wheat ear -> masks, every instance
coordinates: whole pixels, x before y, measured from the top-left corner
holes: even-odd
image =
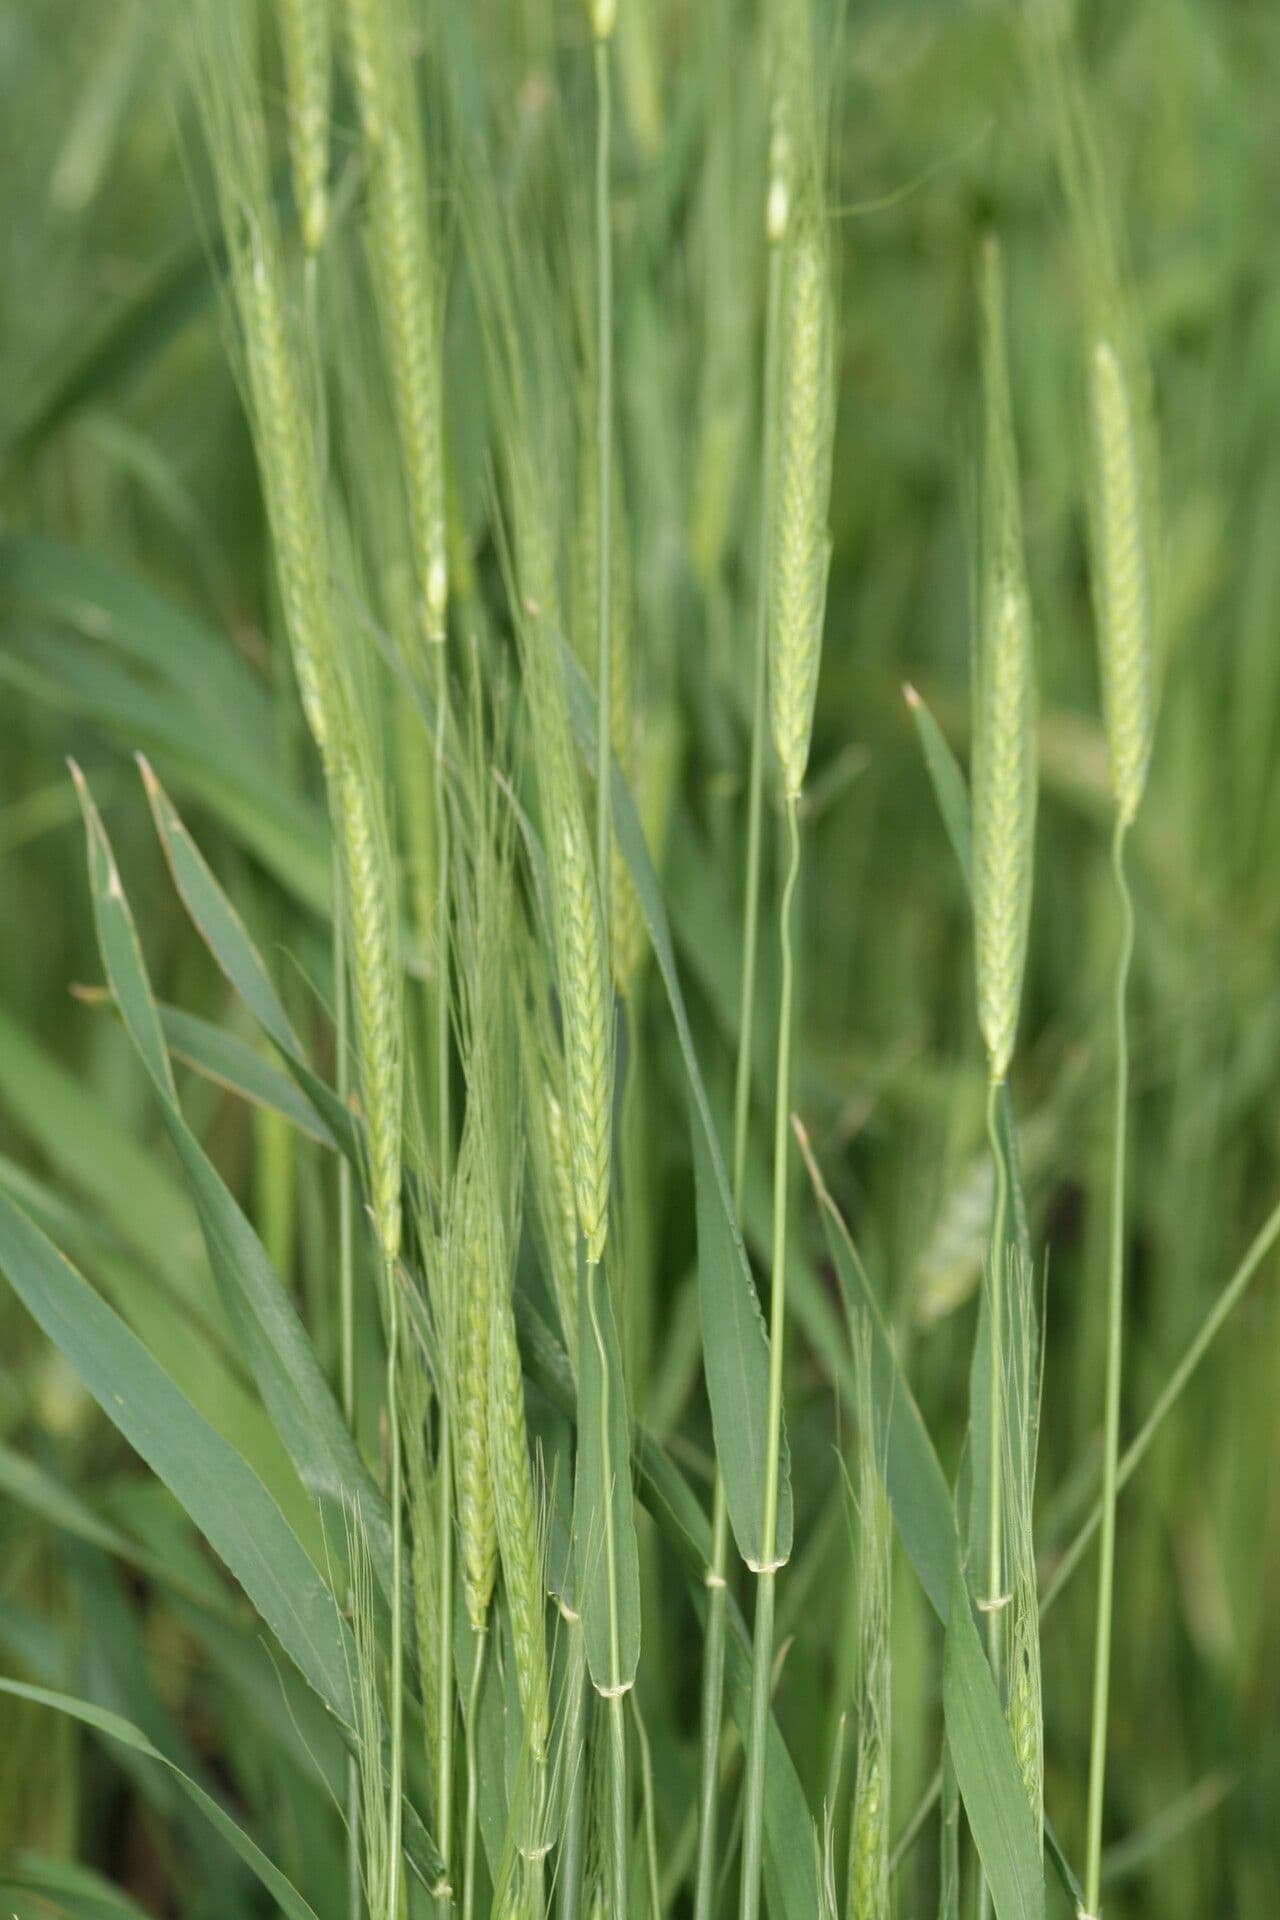
[[[320,251],[327,234],[329,211],[328,173],[332,69],[329,0],[278,0],[279,27],[284,66],[289,123],[290,155],[295,199],[305,248],[312,256]]]

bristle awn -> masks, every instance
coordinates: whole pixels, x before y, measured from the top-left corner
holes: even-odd
[[[742,953],[733,1117],[732,1194],[736,1218],[742,1221],[749,1122],[759,924],[764,768],[767,743],[767,680],[771,527],[771,485],[774,460],[778,342],[782,279],[782,255],[789,191],[782,174],[786,161],[775,145],[767,203],[766,234],[768,252],[761,402],[761,479],[758,533],[752,716],[748,781]],[[723,1478],[717,1465],[713,1494],[711,1552],[706,1572],[708,1603],[704,1644],[700,1729],[700,1808],[694,1903],[695,1920],[712,1920],[716,1889],[719,1765],[723,1699],[725,1619],[727,1596],[729,1521]]]
[[[828,516],[835,417],[834,300],[821,184],[815,158],[802,177],[789,215],[781,321],[777,435],[770,570],[769,686],[773,742],[782,773],[788,854],[779,917],[781,984],[778,1014],[774,1140],[769,1385],[760,1563],[757,1574],[740,1891],[740,1920],[754,1920],[759,1910],[762,1860],[764,1779],[772,1668],[785,1328],[789,1114],[794,970],[791,918],[800,865],[799,800],[808,761],[822,641],[830,547]]]
[[[304,245],[308,256],[315,256],[324,245],[329,219],[329,140],[332,70],[329,0],[278,0],[279,31],[283,58],[289,121],[290,157],[295,201]]]
[[[989,1379],[987,1588],[984,1602],[989,1657],[998,1690],[1004,1688],[1005,1549],[1003,1499],[1006,1480],[1006,1232],[1009,1178],[999,1125],[1000,1102],[1016,1038],[1030,914],[1035,803],[1034,697],[1030,603],[1024,561],[1018,474],[1005,340],[1003,272],[998,242],[990,235],[982,246],[979,275],[984,423],[982,541],[978,603],[977,658],[973,675],[973,901],[978,1012],[988,1068],[987,1127],[995,1175],[995,1200],[986,1273]],[[978,1905],[985,1912],[988,1893],[982,1881]]]

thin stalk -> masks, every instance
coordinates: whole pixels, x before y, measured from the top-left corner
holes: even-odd
[[[604,1547],[609,1635],[610,1689],[607,1696],[610,1731],[610,1808],[612,1823],[613,1913],[624,1917],[627,1911],[627,1860],[629,1849],[624,1696],[629,1687],[620,1682],[621,1666],[616,1567],[616,1545],[612,1497],[613,1471],[609,1438],[610,1405],[607,1357],[599,1320],[595,1288],[603,1278],[598,1261],[585,1263],[587,1306],[600,1369],[600,1425],[601,1485],[604,1490]]]
[[[1004,1382],[1003,1345],[1005,1260],[1004,1247],[1008,1192],[1008,1175],[998,1129],[998,1100],[1002,1082],[990,1081],[988,1087],[986,1122],[995,1175],[995,1193],[988,1279],[989,1391],[988,1534],[988,1584],[985,1604],[988,1657],[998,1693],[1003,1693],[1003,1612],[1005,1600],[1003,1585],[1003,1418]],[[985,1875],[980,1870],[977,1883],[977,1907],[980,1917],[989,1913],[990,1899]]]
[[[1280,1241],[1280,1204],[1276,1205],[1259,1229],[1243,1257],[1177,1363],[1142,1426],[1119,1460],[1116,1477],[1116,1495],[1124,1490],[1145,1457],[1169,1413],[1173,1410],[1225,1322],[1243,1297],[1265,1258]],[[1039,1611],[1042,1620],[1054,1604],[1080,1565],[1103,1517],[1103,1500],[1099,1499],[1058,1561],[1040,1596]],[[941,1772],[937,1771],[894,1846],[890,1861],[891,1874],[896,1871],[908,1854],[940,1792]]]
[[[386,1380],[392,1533],[391,1573],[392,1581],[390,1691],[390,1767],[388,1821],[389,1866],[386,1920],[399,1920],[403,1778],[403,1630],[402,1585],[403,1578],[402,1471],[398,1396],[399,1316],[398,1284],[393,1263],[387,1260],[384,1267],[387,1302],[387,1357]]]
[[[448,909],[449,843],[445,785],[445,745],[447,693],[447,667],[443,636],[434,646],[436,703],[433,778],[433,802],[436,830],[436,954],[437,988],[436,1027],[437,1129],[442,1205],[446,1203],[452,1175],[452,1150],[449,1069],[450,1062]],[[436,1737],[438,1798],[437,1841],[447,1877],[452,1862],[454,1689],[453,1638],[454,1567],[453,1507],[452,1420],[442,1381],[440,1385],[440,1520],[438,1534],[438,1666],[440,1682]]]
[[[1127,989],[1134,942],[1134,912],[1124,866],[1126,824],[1122,818],[1116,822],[1112,846],[1112,867],[1121,909],[1121,940],[1114,990],[1116,1062],[1108,1299],[1108,1327],[1105,1397],[1103,1480],[1086,1843],[1085,1908],[1094,1917],[1100,1911],[1102,1828],[1112,1624],[1116,1506],[1119,1482],[1119,1435],[1122,1358],[1126,1153],[1128,1092]]]
[[[597,344],[599,389],[597,412],[598,520],[598,614],[596,838],[597,868],[607,978],[611,962],[609,882],[611,858],[611,732],[611,686],[610,529],[611,513],[613,296],[609,192],[611,93],[608,38],[598,34],[594,43],[597,122],[595,165],[595,211],[597,274]]]
[[[769,246],[762,396],[762,462],[751,742],[748,781],[747,836],[737,1057],[735,1077],[732,1164],[732,1194],[736,1218],[742,1220],[749,1118],[758,942],[767,692],[768,588],[778,321],[781,293],[781,247],[774,243]],[[711,1559],[707,1567],[708,1610],[704,1648],[701,1724],[700,1817],[693,1920],[711,1920],[715,1897],[720,1729],[722,1720],[725,1626],[729,1529],[724,1483],[717,1464],[713,1496]]]
[[[579,1621],[570,1622],[571,1645],[568,1681],[569,1697],[563,1755],[565,1774],[563,1794],[563,1824],[559,1851],[557,1908],[558,1920],[578,1920],[581,1903],[585,1836],[587,1727],[590,1705],[584,1635]]]
[[[464,1849],[463,1920],[471,1920],[474,1913],[478,1786],[477,1756],[475,1735],[487,1643],[487,1630],[481,1629],[475,1635],[475,1648],[464,1728],[467,1797],[465,1814]]]
[[[348,1428],[355,1432],[356,1405],[352,1169],[346,1155],[338,1155],[340,1383],[342,1409]],[[350,1090],[344,917],[340,858],[335,844],[333,860],[333,933],[332,944],[336,1033],[335,1081],[338,1098],[346,1107]],[[346,1775],[347,1843],[346,1908],[348,1920],[360,1920],[362,1905],[359,1817],[359,1772],[355,1753],[348,1755]],[[347,1607],[350,1612],[351,1594],[348,1587]]]
[[[640,1756],[645,1853],[649,1898],[650,1920],[661,1920],[653,1776],[651,1749],[637,1695],[633,1689],[631,1698],[637,1742]]]
[[[781,899],[779,930],[781,965],[775,1104],[773,1214],[770,1320],[770,1360],[764,1496],[753,1642],[753,1666],[744,1815],[740,1908],[741,1920],[756,1920],[760,1899],[765,1761],[772,1677],[773,1626],[775,1605],[778,1491],[779,1484],[786,1293],[787,1188],[793,975],[791,916],[801,859],[797,804],[794,794],[786,802],[789,860]]]
[[[1249,1286],[1261,1264],[1280,1239],[1280,1203],[1270,1213],[1178,1362],[1143,1424],[1119,1461],[1116,1478],[1116,1494],[1123,1490],[1142,1461],[1169,1412],[1173,1409],[1212,1343]],[[1042,1617],[1056,1600],[1074,1572],[1102,1519],[1104,1506],[1100,1498],[1062,1556],[1044,1590],[1039,1604]]]

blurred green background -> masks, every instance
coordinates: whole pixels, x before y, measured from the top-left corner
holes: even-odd
[[[1004,5],[854,0],[832,79],[843,324],[831,598],[815,738],[803,926],[799,1104],[832,1184],[888,1296],[902,1351],[949,1466],[958,1459],[985,1209],[982,1069],[964,902],[900,689],[912,680],[965,757],[977,400],[973,262],[976,235],[993,224],[1007,246],[1013,378],[1040,669],[1042,786],[1030,960],[1015,1084],[1035,1245],[1048,1256],[1040,1521],[1048,1549],[1079,1515],[1100,1440],[1110,1057],[1106,1011],[1116,927],[1105,862],[1109,808],[1083,540],[1079,274],[1043,128]],[[130,753],[150,751],[267,949],[290,949],[300,977],[322,945],[312,878],[325,872],[323,829],[283,660],[251,445],[226,350],[183,65],[170,31],[181,0],[6,0],[0,16],[0,1177],[110,1293],[145,1284],[170,1299],[196,1259],[193,1224],[128,1047],[107,1016],[68,991],[99,978],[67,754],[86,764],[127,872],[157,988],[167,1001],[225,1018],[225,1001],[165,882]],[[1280,139],[1280,13],[1270,0],[1144,0],[1081,8],[1081,43],[1157,390],[1166,559],[1158,746],[1130,861],[1140,923],[1133,998],[1132,1228],[1124,1431],[1133,1431],[1280,1189],[1280,884]],[[684,733],[665,877],[706,1061],[723,1078],[731,1060],[738,845],[753,571],[750,539],[758,313],[757,171],[713,168],[699,131],[705,115],[759,101],[754,41],[734,38],[742,75],[717,73],[698,10],[652,0],[622,83],[628,157],[619,199],[621,377],[644,621],[665,624]],[[1135,1837],[1113,1857],[1108,1920],[1273,1919],[1280,1876],[1280,1475],[1280,1300],[1264,1271],[1121,1504],[1109,1833]],[[7,1495],[0,1479],[0,1669],[86,1690],[242,1779],[254,1766],[173,1611]],[[163,1794],[79,1732],[0,1706],[0,1844],[80,1851],[153,1910],[202,1911],[187,1862],[169,1857]],[[164,1540],[163,1503],[10,1296],[0,1297],[0,1439]],[[186,1106],[323,1330],[325,1233],[314,1169],[206,1083],[192,1083]],[[1093,1601],[1091,1562],[1044,1631],[1047,1804],[1070,1851],[1083,1831]],[[904,1563],[895,1588],[895,1805],[904,1816],[934,1766],[938,1681],[934,1628]],[[656,1421],[673,1419],[689,1396],[687,1168],[674,1148],[659,1329],[647,1391]],[[789,1416],[816,1523],[834,1478],[830,1371],[819,1338],[795,1341]],[[815,1805],[821,1794],[831,1647],[801,1609],[783,1717]],[[536,111],[540,7],[474,7],[504,97]],[[729,444],[726,559],[711,587],[698,574],[698,449],[715,430]],[[254,681],[260,703],[230,716],[189,672],[185,619],[214,635]],[[916,1912],[929,1865],[901,1877],[899,1912]],[[571,69],[581,22],[564,7],[553,21]]]

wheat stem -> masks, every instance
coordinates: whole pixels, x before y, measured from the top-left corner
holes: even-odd
[[[384,1260],[384,1279],[387,1296],[387,1344],[386,1389],[388,1414],[389,1484],[392,1530],[392,1579],[390,1689],[390,1749],[388,1827],[389,1842],[387,1920],[399,1920],[403,1775],[403,1616],[401,1601],[403,1570],[402,1473],[400,1434],[398,1373],[400,1317],[397,1279],[393,1260]]]
[[[624,1694],[619,1691],[621,1663],[613,1494],[613,1466],[610,1442],[610,1378],[607,1355],[599,1317],[596,1289],[603,1278],[599,1261],[587,1261],[585,1272],[586,1303],[600,1371],[600,1444],[609,1647],[610,1681],[609,1713],[610,1735],[610,1808],[613,1825],[612,1838],[615,1914],[626,1914],[628,1835]]]
[[[797,796],[789,793],[785,802],[789,857],[780,906],[779,927],[781,965],[775,1105],[769,1380],[764,1489],[756,1611],[753,1633],[753,1662],[744,1817],[740,1909],[741,1920],[754,1920],[759,1910],[763,1831],[763,1795],[772,1669],[786,1297],[786,1253],[790,1079],[794,971],[790,922],[801,860]]]
[[[752,718],[747,801],[747,835],[737,1053],[733,1116],[732,1195],[736,1217],[742,1219],[749,1120],[758,942],[767,697],[771,480],[774,459],[776,374],[782,275],[782,249],[774,239],[769,246],[766,302],[762,402],[762,454]],[[708,1605],[704,1650],[701,1719],[700,1812],[694,1907],[695,1920],[711,1920],[715,1896],[720,1736],[723,1705],[724,1650],[729,1530],[724,1479],[717,1465],[713,1494],[712,1549],[707,1571]]]
[[[339,1249],[340,1390],[343,1414],[349,1428],[355,1431],[356,1403],[352,1170],[347,1156],[337,1156]],[[350,1091],[350,1079],[344,914],[341,909],[341,868],[336,842],[333,857],[333,916],[332,949],[336,1030],[335,1041],[335,1077],[338,1099],[346,1106]],[[356,1755],[348,1755],[346,1777],[347,1849],[347,1920],[359,1920],[362,1903],[359,1820],[359,1770]],[[351,1606],[350,1589],[346,1605]]]
[[[478,1792],[476,1730],[487,1643],[487,1630],[482,1629],[474,1634],[475,1648],[467,1708],[464,1720],[464,1735],[467,1794],[464,1836],[463,1920],[471,1920],[474,1913]]]
[[[571,1640],[567,1684],[565,1735],[562,1750],[564,1773],[563,1816],[558,1865],[557,1920],[578,1920],[582,1894],[587,1786],[588,1724],[591,1702],[584,1636],[580,1621],[570,1623]]]
[[[1112,867],[1121,909],[1121,940],[1115,980],[1113,1006],[1116,1058],[1109,1263],[1103,1478],[1087,1822],[1085,1887],[1086,1907],[1095,1916],[1099,1911],[1108,1700],[1110,1669],[1122,1358],[1126,1153],[1128,1090],[1127,988],[1134,943],[1134,911],[1123,860],[1127,825],[1123,811],[1117,818],[1112,841]]]
[[[597,344],[599,393],[596,413],[598,482],[598,615],[596,836],[597,870],[606,973],[610,973],[611,747],[611,679],[612,671],[610,522],[612,505],[612,255],[609,201],[609,161],[611,114],[610,39],[597,30],[594,47],[597,118],[595,166],[595,215],[597,270]]]

